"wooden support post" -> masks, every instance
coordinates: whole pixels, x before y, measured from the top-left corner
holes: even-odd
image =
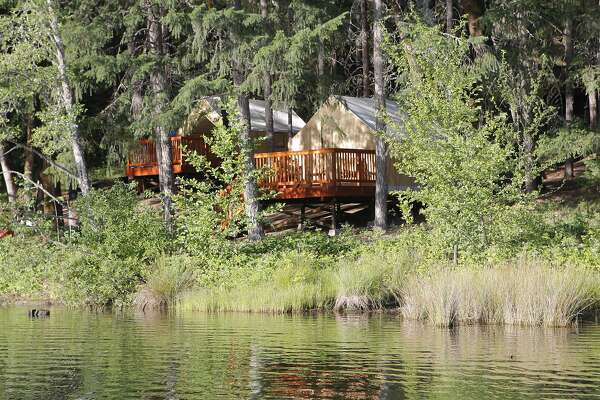
[[[302,231],[304,230],[305,216],[306,207],[305,203],[302,203],[300,213],[300,222],[297,229],[298,231]]]
[[[337,202],[336,198],[333,198],[331,204],[331,211],[332,215],[331,222],[331,228],[329,232],[329,236],[336,236],[337,232]]]

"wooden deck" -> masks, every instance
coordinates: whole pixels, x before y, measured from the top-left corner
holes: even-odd
[[[155,142],[152,140],[141,140],[138,147],[130,152],[127,164],[125,170],[125,175],[130,178],[150,176],[154,176],[158,175],[158,168]],[[202,137],[171,137],[172,151],[173,173],[178,174],[186,172],[193,172],[193,168],[185,161],[184,147],[188,151],[195,151],[199,154],[210,156],[211,154],[210,150]]]
[[[291,152],[259,153],[255,155],[255,163],[257,168],[266,169],[266,176],[260,183],[262,187],[270,188],[278,192],[277,198],[283,200],[291,199],[360,198],[373,197],[375,192],[376,166],[374,150],[366,150],[327,148],[325,149]]]
[[[376,173],[375,151],[369,150],[326,148],[317,150],[258,153],[254,155],[256,167],[264,171],[266,176],[260,181],[260,186],[277,191],[277,200],[352,198],[368,198],[374,196]],[[151,140],[142,140],[137,148],[130,153],[125,172],[128,178],[138,178],[158,176],[158,169],[155,143]],[[186,162],[184,149],[208,156],[210,160],[217,162],[202,137],[171,137],[174,174],[193,173],[193,168]]]

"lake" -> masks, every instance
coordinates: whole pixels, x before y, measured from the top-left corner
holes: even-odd
[[[439,329],[423,324],[403,321],[397,316],[386,314],[347,316],[324,315],[292,316],[181,313],[175,314],[95,313],[54,307],[49,319],[28,319],[26,307],[0,308],[0,399],[288,399],[533,399],[600,399],[600,325],[585,323],[577,328],[554,329],[490,326],[465,326],[452,329]]]

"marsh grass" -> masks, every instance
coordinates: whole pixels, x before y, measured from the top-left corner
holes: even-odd
[[[181,304],[183,309],[211,312],[255,312],[284,313],[331,309],[335,300],[334,276],[331,269],[325,268],[321,262],[314,256],[300,252],[292,252],[280,260],[279,267],[265,275],[263,270],[260,281],[250,275],[231,287],[220,287],[196,290],[183,297]]]
[[[384,249],[341,258],[337,263],[322,262],[320,258],[301,252],[291,252],[280,259],[271,269],[253,273],[251,268],[232,285],[194,290],[184,296],[180,304],[183,309],[210,312],[246,312],[293,313],[314,310],[330,310],[356,312],[393,308],[398,308],[404,318],[427,321],[435,325],[445,327],[461,324],[504,324],[542,326],[565,326],[570,324],[583,312],[599,300],[600,274],[596,271],[573,267],[559,267],[534,259],[522,258],[509,263],[483,267],[436,265],[423,263],[419,253],[394,249]]]
[[[598,301],[598,288],[600,284],[599,274],[582,268],[549,266],[534,260],[521,260],[512,264],[476,269],[455,269],[445,266],[424,274],[412,276],[403,290],[401,312],[406,318],[427,320],[438,326],[448,326],[473,323],[494,324],[498,323],[537,326],[566,326],[572,323],[578,315]]]
[[[403,284],[417,263],[417,256],[412,252],[392,252],[381,251],[361,254],[358,258],[347,260],[343,259],[339,262],[334,275],[336,290],[336,298],[334,306],[335,311],[366,311],[392,307],[398,304]]]
[[[192,260],[186,257],[178,256],[171,257],[161,256],[156,261],[149,272],[147,281],[136,294],[133,302],[135,307],[142,310],[151,309],[163,309],[174,306],[180,298],[182,294],[193,287],[195,283],[195,279],[191,264]]]

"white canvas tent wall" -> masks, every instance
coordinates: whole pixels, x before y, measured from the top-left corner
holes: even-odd
[[[377,110],[373,99],[341,96],[331,96],[298,133],[291,138],[288,145],[290,151],[314,150],[325,148],[335,148],[352,149],[375,150],[375,122]],[[398,173],[390,161],[386,175],[391,190],[403,190],[414,185],[414,180],[408,176]],[[386,99],[387,114],[396,124],[401,125],[402,120],[397,103]]]
[[[183,129],[180,134],[185,135],[190,135],[207,133],[214,128],[215,124],[222,119],[222,101],[221,97],[214,96],[201,100],[191,113]],[[281,110],[273,110],[274,134],[274,150],[279,151],[283,151],[287,150],[289,129],[288,122],[288,112]],[[249,102],[250,110],[251,128],[252,136],[256,138],[266,135],[265,104],[264,100],[251,99]],[[305,122],[292,110],[292,134],[296,134],[305,126]],[[257,152],[268,151],[266,143],[258,144]]]

